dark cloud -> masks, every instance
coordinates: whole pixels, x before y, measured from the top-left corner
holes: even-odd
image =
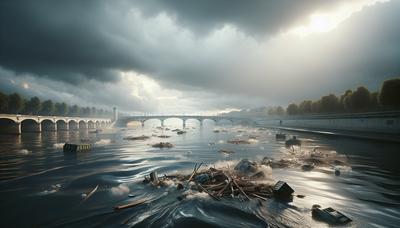
[[[329,8],[339,3],[338,1],[312,0],[292,1],[294,0],[253,0],[249,1],[237,0],[204,0],[198,1],[176,0],[140,0],[134,2],[135,5],[139,6],[144,13],[152,16],[161,12],[165,12],[176,17],[177,22],[195,32],[201,36],[214,30],[222,27],[226,24],[231,24],[235,25],[245,32],[257,36],[267,33],[274,33],[287,29],[287,27],[300,20],[303,20],[305,16],[316,10],[321,10]]]
[[[363,84],[375,89],[383,79],[400,75],[400,51],[398,47],[399,33],[398,25],[400,5],[398,1],[379,3],[355,13],[335,29],[327,33],[311,35],[303,39],[290,35],[283,35],[292,25],[306,22],[310,13],[317,10],[328,12],[344,1],[294,1],[284,0],[274,1],[204,0],[200,1],[168,0],[107,1],[103,0],[37,1],[5,0],[0,2],[0,66],[17,74],[8,77],[19,77],[37,85],[42,83],[55,92],[46,94],[54,97],[58,90],[84,99],[83,103],[118,103],[127,110],[130,105],[135,109],[154,111],[163,102],[148,97],[158,95],[150,93],[138,98],[123,99],[131,91],[122,85],[120,71],[132,71],[144,74],[154,79],[165,88],[180,90],[183,94],[180,98],[187,97],[185,105],[192,108],[234,107],[236,103],[246,107],[246,100],[254,99],[251,104],[283,104],[298,99],[315,98],[328,92],[340,92],[347,88]],[[193,99],[203,99],[198,105],[191,103],[189,96]],[[59,97],[63,100],[69,96]],[[96,96],[97,91],[103,92]]]

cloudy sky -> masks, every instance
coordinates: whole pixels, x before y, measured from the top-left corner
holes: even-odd
[[[27,96],[36,95],[43,99],[49,98],[74,104],[103,107],[116,106],[125,112],[150,113],[201,113],[273,105],[284,105],[306,99],[314,99],[331,92],[338,94],[349,88],[365,85],[372,90],[376,90],[384,79],[400,76],[400,0],[344,0],[340,1],[312,0],[295,1],[289,0],[206,0],[198,1],[176,0],[74,0],[64,1],[52,0],[44,1],[1,0],[0,5],[0,91],[19,92]]]

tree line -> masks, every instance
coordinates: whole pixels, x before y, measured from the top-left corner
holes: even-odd
[[[17,93],[13,93],[8,95],[0,92],[0,113],[13,114],[39,115],[58,116],[68,116],[91,117],[95,117],[112,118],[113,112],[109,110],[100,109],[93,107],[83,107],[76,105],[69,105],[64,102],[54,102],[50,99],[42,101],[36,96],[29,99],[24,99],[21,95]]]
[[[400,110],[400,78],[394,78],[383,82],[379,91],[370,92],[366,87],[362,86],[359,87],[355,90],[346,90],[342,95],[338,96],[331,94],[323,96],[318,100],[313,101],[311,100],[304,100],[298,104],[294,103],[288,105],[285,112],[289,115],[316,114],[346,113],[369,112],[379,111]],[[276,107],[275,110],[270,111],[274,114],[283,114],[281,108],[278,113]]]

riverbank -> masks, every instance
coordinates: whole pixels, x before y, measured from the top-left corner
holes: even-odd
[[[272,128],[289,131],[302,132],[311,133],[330,136],[339,137],[345,137],[358,139],[369,140],[396,143],[400,143],[400,136],[396,134],[373,133],[369,132],[352,131],[340,130],[332,130],[313,128],[304,128],[282,127],[276,127],[278,126]]]

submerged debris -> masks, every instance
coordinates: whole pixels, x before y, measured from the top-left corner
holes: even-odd
[[[151,138],[148,136],[143,135],[141,136],[129,136],[122,139],[126,140],[146,140]]]
[[[160,143],[153,144],[152,147],[159,148],[171,148],[175,146],[171,143],[167,142],[158,142]]]

